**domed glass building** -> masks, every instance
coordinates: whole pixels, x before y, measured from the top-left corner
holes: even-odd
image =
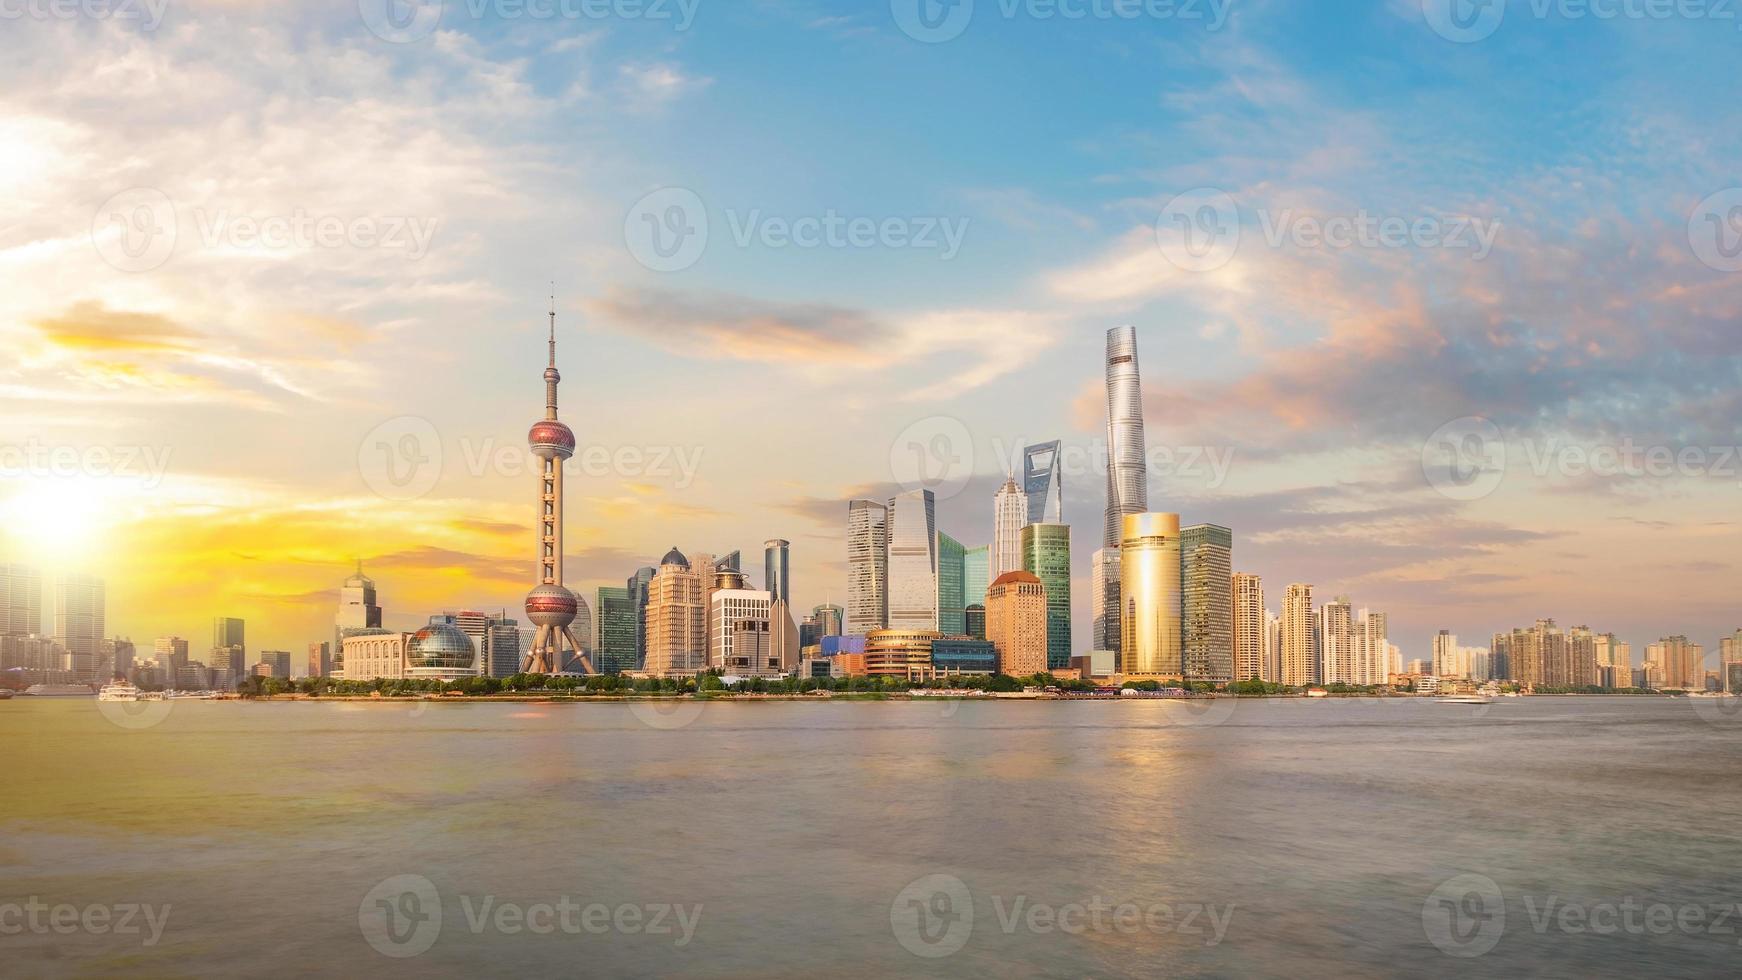
[[[444,621],[433,621],[412,635],[406,644],[405,657],[405,676],[409,678],[449,680],[480,675],[477,652],[471,638],[454,625]]]

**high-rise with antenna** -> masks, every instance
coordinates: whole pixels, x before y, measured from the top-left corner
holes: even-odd
[[[530,622],[538,628],[522,669],[529,673],[542,674],[556,673],[573,664],[588,674],[596,672],[587,653],[570,628],[579,611],[578,597],[563,585],[564,462],[573,456],[577,441],[569,427],[558,419],[557,392],[561,377],[556,365],[554,292],[551,298],[548,365],[544,373],[546,396],[546,415],[531,427],[528,440],[533,454],[540,459],[539,494],[538,581],[526,598],[525,608]]]

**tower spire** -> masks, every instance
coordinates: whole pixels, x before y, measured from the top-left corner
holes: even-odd
[[[544,374],[547,395],[546,420],[557,420],[557,387],[560,380],[560,373],[556,367],[555,352],[556,348],[555,333],[556,313],[554,299],[554,283],[552,283],[552,291],[550,299],[548,352],[548,365]]]
[[[554,299],[554,282],[551,283],[552,291],[550,297],[550,309],[549,314],[550,322],[549,345],[549,366],[555,368],[555,321],[556,313]]]

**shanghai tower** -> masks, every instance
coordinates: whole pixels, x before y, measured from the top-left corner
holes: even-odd
[[[1108,408],[1107,427],[1107,493],[1103,545],[1092,558],[1091,576],[1092,641],[1096,649],[1114,651],[1119,667],[1121,592],[1120,544],[1125,516],[1148,512],[1147,459],[1144,432],[1142,394],[1134,326],[1124,325],[1108,330],[1105,363]]]

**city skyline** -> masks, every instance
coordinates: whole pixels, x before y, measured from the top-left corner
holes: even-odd
[[[1733,61],[1728,35],[1695,20],[1564,24],[1516,17],[1480,45],[1448,42],[1411,3],[1379,5],[1333,22],[1307,5],[1255,1],[1210,32],[1168,23],[1075,23],[985,19],[950,44],[918,44],[882,9],[844,14],[798,2],[770,16],[712,8],[693,34],[650,23],[506,22],[457,16],[417,43],[386,43],[347,5],[190,7],[149,35],[117,22],[8,22],[6,158],[31,219],[0,234],[0,335],[20,357],[0,372],[0,557],[104,578],[111,621],[133,635],[202,635],[213,616],[244,618],[262,648],[295,650],[327,634],[337,585],[358,557],[395,597],[391,627],[421,626],[410,610],[519,607],[528,580],[525,364],[544,340],[533,303],[555,278],[587,361],[569,372],[604,465],[578,457],[569,487],[570,583],[589,599],[677,541],[723,552],[787,538],[797,609],[842,596],[840,500],[887,500],[902,487],[889,462],[958,421],[974,446],[964,486],[938,502],[938,525],[967,545],[991,541],[986,504],[1025,446],[1059,439],[1066,462],[1104,437],[1106,396],[1098,339],[1109,325],[1136,323],[1143,343],[1148,446],[1175,452],[1151,474],[1150,507],[1237,530],[1240,567],[1356,595],[1389,612],[1393,640],[1420,653],[1440,627],[1480,637],[1547,615],[1611,628],[1635,645],[1682,632],[1708,643],[1733,627],[1737,477],[1719,474],[1718,449],[1742,444],[1734,409],[1734,278],[1689,231],[1734,186],[1733,103],[1703,84]],[[773,226],[833,215],[962,229],[956,250],[784,244]],[[1490,418],[1511,460],[1497,486],[1436,486],[1421,457],[1449,423]],[[1214,187],[1234,205],[1241,246],[1212,269],[1157,244],[1183,196]],[[1062,521],[1072,526],[1073,622],[1082,648],[1105,474],[1063,469]],[[1366,217],[1495,232],[1481,255],[1451,246],[1316,245],[1311,231]],[[1561,449],[1710,450],[1707,474],[1634,475],[1564,460]],[[626,233],[689,203],[710,218],[705,248],[679,269]],[[402,232],[407,244],[302,241],[296,225],[328,218]],[[1541,126],[1519,89],[1592,94],[1579,125]],[[176,219],[168,252],[120,250],[115,215]],[[877,90],[892,57],[913,85],[867,107],[879,125],[853,125],[831,107]],[[93,78],[111,79],[137,112],[98,111],[87,93]],[[285,73],[249,71],[231,53],[257,44],[282,57]],[[770,153],[819,179],[794,183],[768,176]],[[327,148],[261,172],[287,145]],[[240,233],[265,223],[288,232],[284,245]],[[79,456],[72,476],[55,475],[60,449]],[[312,90],[332,96],[320,109],[286,96]],[[1385,52],[1376,60],[1329,57],[1332,50]]]

